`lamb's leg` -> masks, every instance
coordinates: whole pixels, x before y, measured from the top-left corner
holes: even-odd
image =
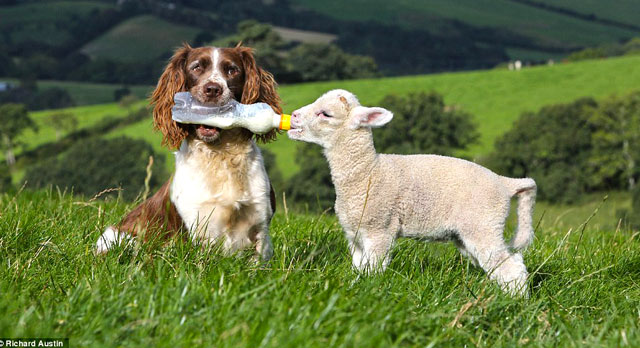
[[[454,243],[454,244],[462,255],[466,257],[471,261],[474,266],[479,267],[479,265],[478,261],[472,254],[468,252],[466,248],[460,240],[456,239],[455,238]]]
[[[489,234],[468,236],[460,239],[468,253],[476,259],[481,267],[488,273],[490,278],[496,280],[503,290],[508,293],[513,295],[528,296],[527,281],[528,274],[521,253],[512,254],[502,239],[501,233],[492,233],[497,238],[491,238]]]
[[[363,262],[363,254],[364,254],[363,250],[362,241],[361,237],[356,238],[353,233],[346,232],[348,242],[349,250],[352,260],[352,264],[355,269],[361,270],[361,266]]]
[[[354,247],[352,252],[353,260],[353,266],[360,271],[363,271],[368,273],[383,272],[390,262],[390,250],[396,238],[385,231],[375,232],[366,232],[362,231],[360,239],[361,243],[353,243]]]

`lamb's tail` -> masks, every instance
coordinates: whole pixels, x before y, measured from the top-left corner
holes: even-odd
[[[518,223],[517,229],[510,243],[511,247],[518,250],[523,250],[530,245],[534,238],[533,217],[533,210],[535,203],[537,188],[535,181],[530,178],[524,178],[520,179],[510,179],[510,186],[513,191],[513,195],[518,196],[518,205],[517,209]]]

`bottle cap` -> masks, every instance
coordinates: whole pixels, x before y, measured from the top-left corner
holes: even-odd
[[[282,114],[281,117],[280,126],[279,124],[279,129],[284,130],[290,130],[291,128],[291,115],[287,114]]]

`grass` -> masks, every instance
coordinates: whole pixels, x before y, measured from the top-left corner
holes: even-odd
[[[42,80],[37,80],[38,89],[43,90],[55,87],[64,89],[68,92],[77,106],[112,103],[115,97],[114,92],[119,89],[125,86],[114,84],[96,83],[72,81]],[[131,93],[140,99],[145,99],[153,89],[153,86],[137,85],[132,86],[127,86]],[[0,81],[5,81],[13,83],[17,86],[20,85],[19,80],[12,78],[0,78]]]
[[[344,237],[334,217],[277,213],[271,229],[276,254],[268,265],[253,264],[249,254],[227,257],[179,241],[157,248],[146,245],[116,249],[105,256],[95,257],[92,246],[106,225],[117,222],[130,207],[123,203],[92,201],[51,191],[0,196],[0,289],[0,332],[3,337],[69,337],[72,346],[129,347],[145,346],[166,347],[184,346],[253,347],[452,346],[500,347],[504,346],[617,347],[640,345],[638,313],[640,309],[640,247],[637,233],[629,230],[599,230],[588,226],[581,236],[577,225],[570,234],[566,228],[557,231],[544,227],[537,231],[535,244],[525,253],[525,262],[531,273],[532,294],[529,300],[507,297],[479,270],[470,265],[450,244],[422,243],[405,239],[396,246],[390,267],[383,275],[361,276],[352,271]]]
[[[104,104],[113,102],[115,90],[124,87],[120,85],[95,83],[90,83],[70,81],[58,81],[44,80],[42,81],[38,81],[39,88],[44,89],[52,87],[59,87],[68,91],[75,102],[80,106],[98,104]],[[136,86],[125,86],[130,90],[132,94],[141,99],[145,99],[152,90],[152,86]]]
[[[376,21],[392,25],[398,25],[410,28],[425,29],[425,23],[432,23],[434,17],[460,21],[478,27],[486,27],[501,28],[533,38],[540,44],[551,47],[565,47],[593,46],[599,44],[637,36],[638,32],[578,19],[561,14],[544,10],[507,0],[461,0],[453,2],[445,0],[430,1],[426,2],[406,0],[391,3],[380,0],[370,1],[363,0],[346,2],[336,1],[297,0],[294,2],[324,14],[344,20]],[[570,8],[580,8],[582,2],[574,1]],[[627,8],[638,9],[637,5],[627,4]],[[615,6],[609,6],[611,11],[620,12]],[[607,7],[603,3],[598,7]]]
[[[143,15],[126,20],[110,30],[100,37],[92,41],[83,47],[82,51],[92,57],[111,59],[116,61],[129,62],[147,61],[151,58],[157,58],[164,54],[172,51],[183,42],[190,42],[200,30],[198,28],[174,24],[150,15]]]
[[[30,115],[35,121],[38,127],[37,133],[32,130],[27,130],[24,134],[22,139],[28,139],[25,149],[31,149],[48,142],[56,141],[55,130],[47,118],[52,114],[60,112],[68,112],[74,115],[78,121],[78,129],[86,128],[98,122],[106,117],[111,117],[122,118],[126,116],[128,111],[124,108],[115,103],[110,104],[100,104],[68,108],[33,112]],[[146,101],[139,101],[131,108],[146,106]],[[65,136],[68,132],[62,130],[61,136]]]

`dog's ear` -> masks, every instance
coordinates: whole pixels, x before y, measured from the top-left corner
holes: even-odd
[[[153,106],[154,129],[159,130],[163,135],[162,145],[172,149],[178,148],[183,140],[187,137],[187,131],[183,126],[172,120],[171,109],[174,104],[174,96],[177,92],[186,91],[186,66],[188,54],[192,49],[186,42],[182,47],[178,48],[173,55],[160,78],[156,87],[151,96],[150,102]]]
[[[281,114],[282,112],[280,96],[277,93],[277,84],[272,74],[257,66],[252,49],[247,47],[239,46],[235,48],[239,53],[241,57],[245,74],[245,82],[243,87],[243,91],[241,103],[246,104],[261,102],[269,104],[276,113]],[[275,139],[277,134],[276,129],[268,133],[260,135],[256,135],[257,139],[263,142],[267,142]]]

